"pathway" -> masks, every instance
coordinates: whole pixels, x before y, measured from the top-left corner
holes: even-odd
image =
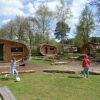
[[[61,65],[57,65],[45,66],[41,66],[29,65],[29,64],[25,66],[21,66],[17,67],[17,70],[20,72],[60,72],[75,73],[80,73],[82,71],[81,62],[78,62],[78,63],[74,61],[70,61],[72,62],[68,62],[68,64]],[[90,69],[90,73],[93,74],[99,74],[100,76],[100,63],[92,63]],[[8,73],[9,71],[9,65],[6,64],[3,66],[4,65],[0,66],[0,73]]]

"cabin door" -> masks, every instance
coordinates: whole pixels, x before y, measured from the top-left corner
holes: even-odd
[[[87,52],[86,50],[88,56],[89,54],[90,56],[90,48],[87,48]]]
[[[0,44],[0,60],[3,60],[3,44]]]
[[[48,48],[46,46],[45,48],[45,54],[49,53],[48,52]]]

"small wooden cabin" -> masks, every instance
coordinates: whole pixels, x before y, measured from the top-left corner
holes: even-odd
[[[26,45],[25,44],[13,41],[10,40],[0,39],[0,62],[9,62],[13,56],[14,57],[17,59],[17,60],[23,58],[24,57],[25,58],[26,56],[26,60],[27,59],[29,55],[29,51]]]
[[[45,44],[41,45],[40,49],[40,53],[44,56],[53,56],[57,55],[58,52],[57,47],[49,44]]]
[[[67,44],[64,44],[64,52],[71,53],[76,53],[78,51],[76,46]]]
[[[99,49],[100,49],[100,44],[96,43],[86,43],[88,44],[84,44],[81,49],[81,53],[86,54],[95,58],[96,56],[96,50]]]

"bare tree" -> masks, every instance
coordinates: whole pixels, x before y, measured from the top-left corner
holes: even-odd
[[[88,0],[90,1],[90,5],[95,6],[97,9],[97,14],[99,23],[100,21],[100,0]]]
[[[2,34],[3,38],[4,38],[12,40],[14,39],[15,31],[14,33],[15,27],[14,26],[14,22],[12,20],[6,24],[2,26],[2,32],[3,36]]]
[[[16,16],[15,21],[14,19],[15,29],[15,34],[18,41],[25,41],[26,39],[25,35],[25,31],[27,27],[27,23],[25,17],[21,16]]]
[[[37,11],[36,12],[36,18],[40,26],[38,33],[40,33],[40,35],[41,35],[43,40],[41,41],[44,42],[48,42],[49,38],[50,31],[50,27],[51,21],[53,14],[46,5],[40,5]]]
[[[55,16],[57,19],[57,21],[67,22],[67,24],[72,16],[73,16],[71,11],[70,6],[67,1],[66,3],[64,0],[60,0],[60,5],[57,5],[56,15]]]

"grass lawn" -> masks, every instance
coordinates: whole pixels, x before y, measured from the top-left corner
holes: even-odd
[[[37,65],[44,66],[50,66],[52,62],[47,60],[37,59],[32,59],[34,60],[30,60],[29,63],[33,65]]]
[[[55,61],[53,60],[65,61],[72,57],[78,57],[80,55],[78,54],[70,54],[66,53],[64,54],[59,56],[58,58],[50,60],[51,59],[36,59],[34,58],[29,61],[30,64],[34,65],[47,66],[51,66],[51,64]],[[53,65],[52,64],[52,66],[53,66]]]
[[[79,53],[64,53],[64,54],[59,56],[58,59],[60,60],[64,60],[74,57],[78,58],[79,57]]]
[[[16,82],[12,79],[6,80],[4,80],[2,75],[0,75],[0,87],[6,86],[10,87],[9,88],[13,93],[16,96],[17,100],[100,100],[100,76],[98,75],[89,75],[91,76],[87,79],[85,79],[81,78],[79,74],[75,74],[57,73],[46,73],[40,72],[42,73],[36,73],[20,74],[21,80],[20,82]]]

